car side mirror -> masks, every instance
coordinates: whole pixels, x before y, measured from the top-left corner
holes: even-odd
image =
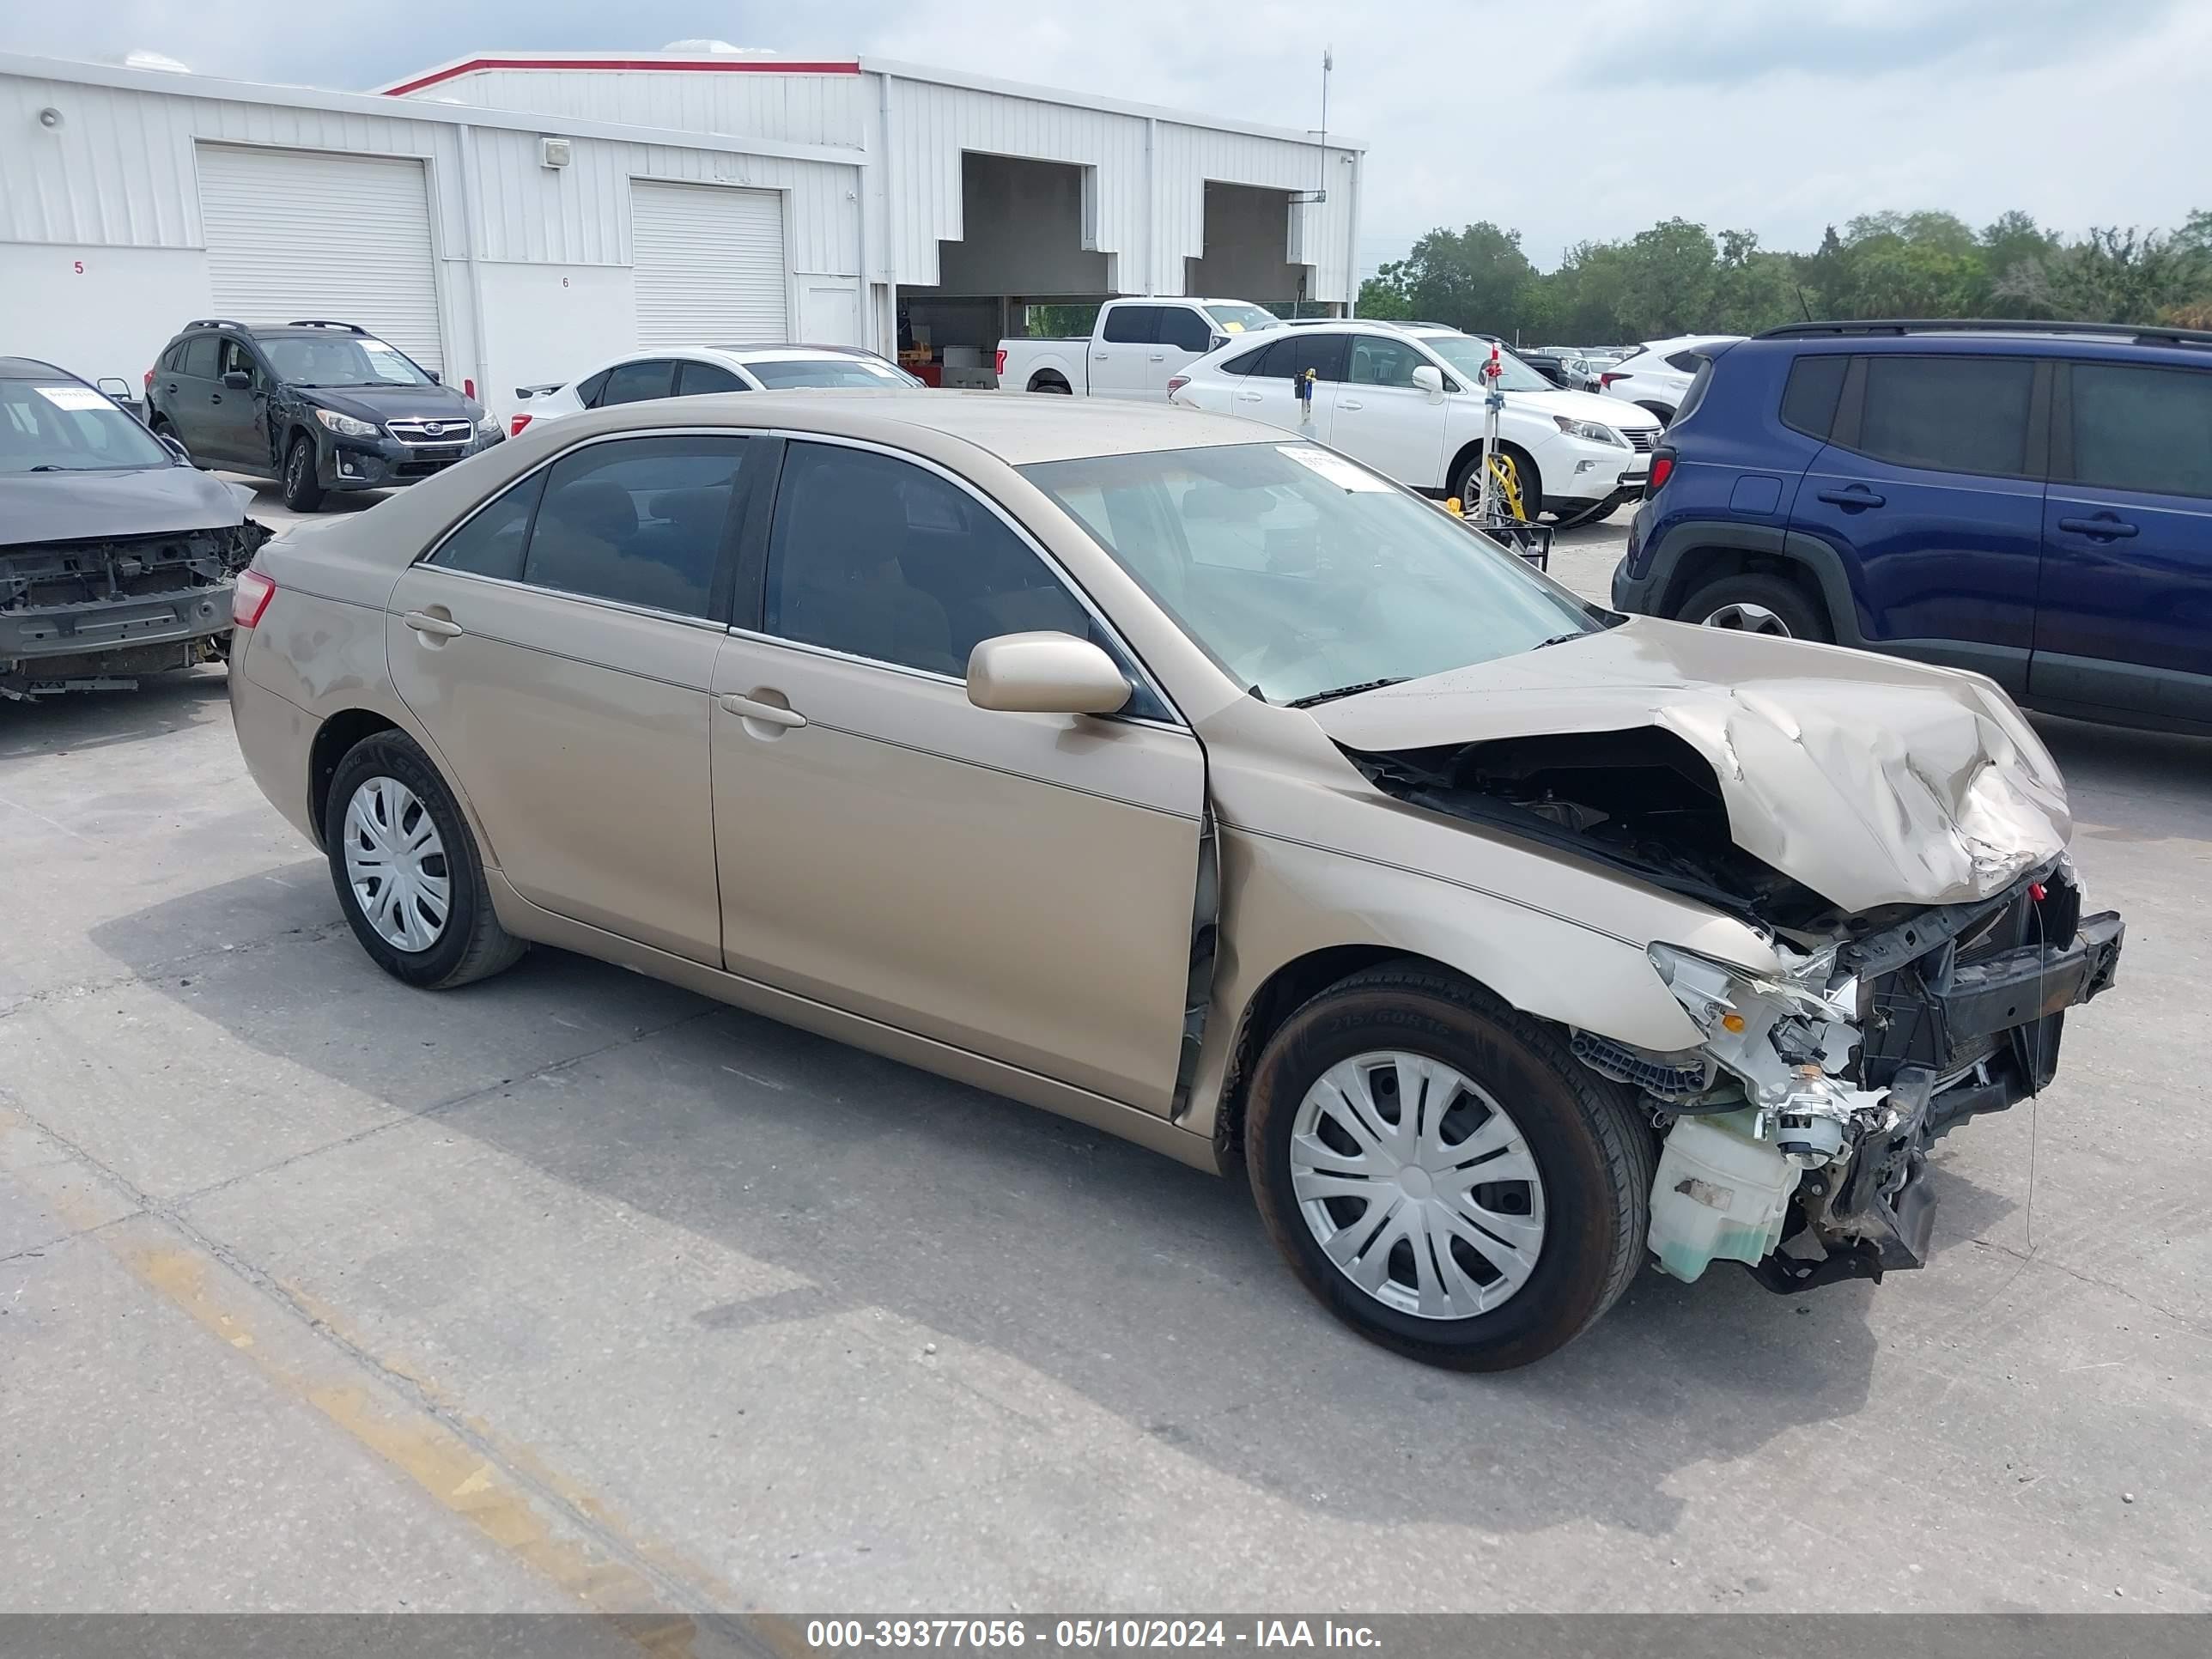
[[[1002,635],[980,641],[971,652],[966,675],[967,695],[973,706],[994,711],[1065,714],[1107,714],[1121,710],[1133,696],[1129,682],[1106,652],[1092,642],[1054,630]]]
[[[190,460],[189,453],[180,441],[167,434],[155,434],[157,439],[174,457],[179,462],[189,464]]]
[[[426,370],[425,372],[430,382],[434,385],[442,384],[441,372],[433,370]]]
[[[1443,390],[1443,372],[1433,365],[1423,364],[1413,368],[1412,378],[1414,387],[1422,391],[1431,398],[1440,397]]]
[[[252,375],[246,371],[232,370],[224,373],[222,376],[222,383],[226,388],[234,390],[246,390],[252,386]]]

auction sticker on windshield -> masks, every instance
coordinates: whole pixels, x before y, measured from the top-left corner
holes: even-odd
[[[90,388],[68,385],[51,386],[39,385],[34,389],[51,404],[64,410],[97,410],[110,407],[109,401],[104,395]]]
[[[1348,491],[1392,492],[1395,487],[1382,478],[1328,451],[1309,446],[1278,446],[1280,453],[1301,464],[1330,483]]]

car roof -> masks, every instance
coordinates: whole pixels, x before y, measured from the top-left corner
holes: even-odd
[[[1971,319],[1802,325],[1766,331],[1740,344],[1763,351],[1837,355],[1883,354],[2015,356],[2098,358],[2205,368],[2212,354],[2212,332],[2137,325]]]
[[[796,432],[901,442],[908,430],[957,440],[1016,467],[1047,461],[1193,447],[1296,441],[1296,436],[1273,427],[1172,405],[981,390],[945,390],[903,386],[883,390],[848,388],[717,394],[680,400],[681,409],[652,400],[585,413],[600,431],[653,430],[673,422],[789,428]]]
[[[82,383],[77,376],[47,362],[26,357],[0,356],[0,379],[21,380],[49,380],[56,378]]]

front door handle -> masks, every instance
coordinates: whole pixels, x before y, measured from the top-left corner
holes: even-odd
[[[1151,354],[1150,361],[1155,362],[1160,362],[1164,361],[1164,355],[1162,351]]]
[[[447,639],[462,635],[465,631],[463,627],[448,618],[421,611],[410,611],[403,615],[402,623],[418,634],[441,639]]]
[[[1860,485],[1855,485],[1847,489],[1820,491],[1817,495],[1818,501],[1847,509],[1876,507],[1886,505],[1886,498]]]
[[[2069,517],[2057,520],[2057,526],[2061,531],[2102,540],[2132,538],[2138,534],[2138,526],[2108,514],[2102,514],[2094,518],[2086,519]]]
[[[1264,401],[1263,394],[1249,392],[1237,393],[1237,400],[1257,403]]]
[[[1334,407],[1340,410],[1358,410],[1364,406],[1360,401],[1340,399],[1336,402]]]
[[[220,404],[223,400],[219,393],[210,394],[210,404]]]
[[[744,719],[786,728],[804,727],[807,723],[805,717],[791,708],[734,694],[722,696],[719,701],[722,709]]]

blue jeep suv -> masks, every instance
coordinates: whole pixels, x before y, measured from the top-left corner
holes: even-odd
[[[1714,349],[1653,459],[1650,485],[1612,584],[1615,608],[1669,618],[1834,641],[1980,672],[2028,707],[2098,720],[2212,734],[2212,332],[2053,323],[1884,321],[1794,325]]]

